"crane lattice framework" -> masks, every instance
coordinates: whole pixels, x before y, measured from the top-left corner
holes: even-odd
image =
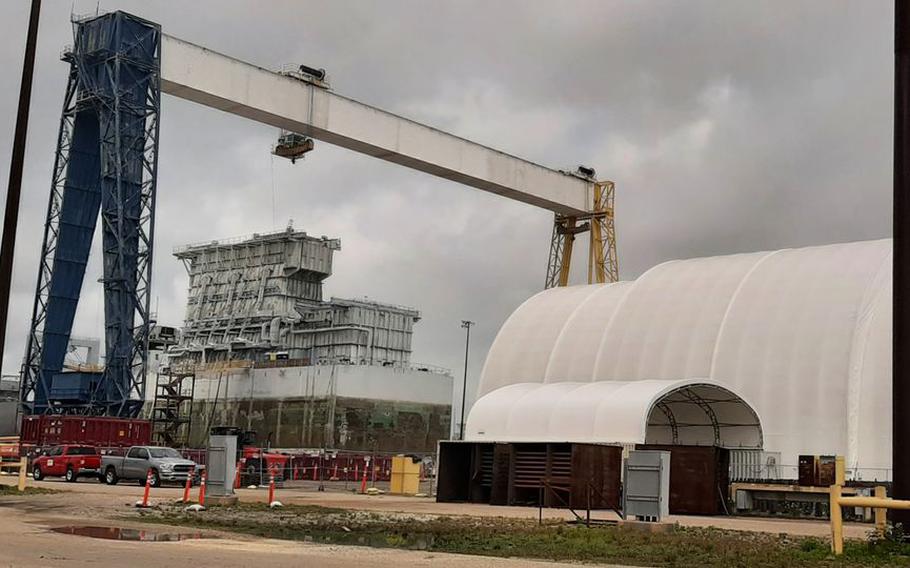
[[[568,285],[574,241],[577,234],[588,232],[590,237],[587,278],[588,283],[606,283],[618,281],[618,265],[614,224],[614,183],[609,181],[594,182],[594,201],[591,213],[583,215],[567,215],[555,214],[554,226],[551,241],[545,288]]]
[[[135,417],[141,409],[145,393],[150,318],[149,313],[160,100],[160,26],[120,11],[110,14],[74,21],[74,45],[62,55],[70,66],[59,131],[32,317],[22,375],[20,401],[26,414],[60,412]],[[101,220],[106,359],[103,372],[63,373],[63,367],[99,212]]]
[[[554,170],[339,95],[328,87],[324,72],[301,65],[299,73],[268,70],[161,33],[159,25],[120,11],[74,21],[75,45],[63,58],[71,64],[61,123],[20,399],[26,413],[61,412],[133,416],[140,411],[145,392],[150,324],[149,297],[154,221],[160,94],[164,93],[282,129],[284,141],[311,148],[306,139],[312,138],[551,211],[556,215],[546,285],[567,285],[575,234],[590,230],[589,282],[612,282],[618,277],[613,226],[613,183],[593,180],[593,170],[581,168],[576,172]],[[102,221],[104,272],[106,366],[102,375],[61,373],[99,211]]]

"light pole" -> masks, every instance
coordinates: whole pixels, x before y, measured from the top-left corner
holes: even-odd
[[[462,395],[462,399],[460,413],[459,439],[464,441],[464,430],[465,426],[464,419],[466,396],[466,386],[468,367],[468,359],[470,335],[470,328],[476,323],[468,320],[462,320],[461,327],[466,329],[465,358],[464,367],[464,373]]]
[[[6,335],[14,252],[19,211],[21,188],[27,136],[34,66],[41,0],[32,0],[26,42],[12,152],[2,234],[0,245],[0,366],[2,362]]]

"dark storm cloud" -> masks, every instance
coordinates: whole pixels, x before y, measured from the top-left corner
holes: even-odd
[[[327,68],[337,91],[554,167],[588,163],[617,184],[617,220],[621,273],[627,279],[666,259],[890,236],[892,15],[890,2],[716,2],[255,2],[101,2],[102,9],[125,9],[161,23],[166,32],[269,68],[296,61]],[[469,373],[475,381],[487,349],[505,316],[542,285],[551,220],[548,213],[324,145],[296,166],[269,156],[275,130],[169,98],[163,102],[155,292],[161,321],[180,322],[185,298],[186,275],[169,253],[175,245],[284,226],[291,217],[299,229],[343,238],[327,294],[361,296],[419,307],[425,315],[415,334],[415,360],[452,367],[460,380],[464,317],[477,321]],[[62,46],[70,42],[70,2],[44,2],[9,334],[3,372],[14,372],[23,351],[66,67],[57,59]],[[7,176],[27,10],[25,0],[0,4],[0,64],[8,80],[0,90],[0,179]],[[100,335],[101,293],[90,282],[78,317],[77,334]],[[76,1],[76,13],[94,11],[96,2]]]

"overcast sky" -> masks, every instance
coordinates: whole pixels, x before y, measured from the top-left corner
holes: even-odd
[[[214,1],[170,2],[102,0],[101,10],[123,9],[160,23],[167,33],[265,67],[297,62],[326,68],[337,92],[553,167],[594,166],[600,178],[615,181],[619,261],[622,279],[633,279],[649,267],[669,259],[878,238],[890,235],[893,24],[892,1],[634,1],[558,2],[528,1],[238,2]],[[474,319],[468,394],[470,401],[487,349],[507,315],[543,285],[552,220],[551,213],[323,144],[296,166],[269,154],[277,130],[168,97],[162,102],[154,288],[160,323],[182,323],[188,278],[171,252],[176,245],[284,227],[291,218],[298,229],[343,240],[325,295],[369,298],[417,307],[424,314],[414,336],[414,360],[449,367],[461,381],[464,340],[461,319]],[[4,373],[17,372],[24,351],[67,67],[58,56],[71,41],[70,14],[95,12],[97,0],[44,1],[40,30]],[[27,0],[0,2],[0,180],[7,181],[29,5]],[[100,337],[104,321],[97,254],[93,254],[74,333]]]

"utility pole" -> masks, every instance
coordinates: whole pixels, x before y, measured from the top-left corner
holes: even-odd
[[[41,0],[32,0],[20,88],[17,117],[16,121],[2,236],[0,244],[0,366],[2,366],[8,317],[14,252],[15,246],[27,134],[37,36]]]
[[[910,400],[910,300],[910,236],[910,139],[910,36],[910,8],[904,0],[895,0],[895,13],[894,138],[893,217],[893,294],[892,373],[892,463],[893,499],[910,499]],[[910,515],[907,511],[893,510],[892,522],[910,526]]]
[[[462,320],[461,327],[466,329],[465,358],[464,365],[464,372],[461,407],[460,412],[459,440],[464,440],[465,436],[465,421],[466,387],[468,367],[468,361],[470,334],[470,328],[476,323],[468,320]]]

